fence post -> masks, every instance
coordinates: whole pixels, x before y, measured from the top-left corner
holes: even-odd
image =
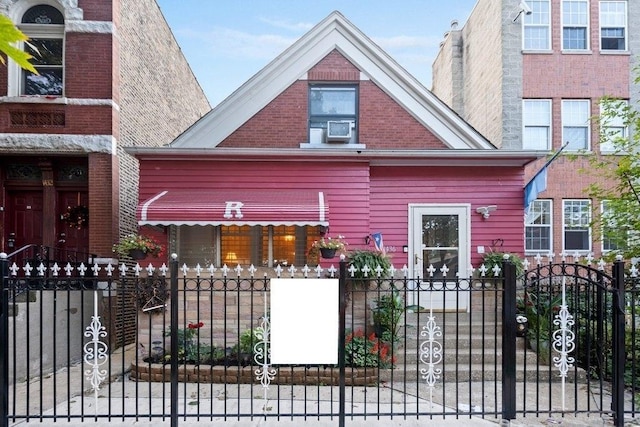
[[[172,253],[170,263],[170,272],[171,276],[170,281],[171,285],[170,296],[170,334],[171,338],[170,347],[171,360],[170,391],[170,423],[171,427],[178,427],[178,343],[178,280],[178,265],[177,254]]]
[[[345,335],[346,331],[346,268],[347,262],[342,256],[340,263],[339,284],[339,332],[338,353],[339,375],[339,427],[344,427],[345,425],[346,410],[345,363],[346,352],[345,348],[346,344],[346,339]]]
[[[625,385],[624,380],[626,352],[625,345],[625,300],[624,261],[619,256],[614,264],[613,271],[614,286],[613,303],[613,329],[612,333],[613,343],[613,373],[612,396],[612,409],[614,416],[614,426],[619,427],[624,426],[624,405]]]
[[[503,282],[502,335],[502,419],[507,420],[514,419],[516,412],[516,300],[516,269],[514,264],[508,260],[509,255],[505,255],[502,265],[503,275]]]
[[[9,314],[8,305],[8,287],[7,283],[8,271],[8,261],[7,254],[3,252],[0,255],[0,427],[8,427],[8,413],[9,407],[8,396],[9,392],[8,373],[8,355],[9,351],[8,332],[8,318]]]

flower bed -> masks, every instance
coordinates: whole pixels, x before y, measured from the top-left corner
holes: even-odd
[[[261,366],[246,366],[200,365],[180,364],[178,368],[178,381],[194,383],[213,383],[242,384],[261,383],[256,377],[255,371]],[[323,367],[317,366],[309,367],[301,366],[289,367],[278,367],[275,377],[271,380],[271,384],[292,385],[339,385],[339,369],[335,367]],[[170,365],[144,362],[132,362],[130,376],[131,380],[157,382],[169,382],[171,378],[171,372]],[[370,386],[377,385],[379,381],[379,368],[358,368],[346,367],[345,384],[349,386]]]

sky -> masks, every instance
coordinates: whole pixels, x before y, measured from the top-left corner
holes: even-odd
[[[445,34],[456,19],[462,27],[477,0],[242,0],[157,0],[162,11],[197,79],[213,107],[222,101],[334,10],[338,11],[383,49],[427,88],[431,88],[431,67]]]

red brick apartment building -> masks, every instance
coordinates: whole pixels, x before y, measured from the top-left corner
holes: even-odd
[[[26,245],[32,244],[111,257],[113,245],[121,235],[136,230],[135,210],[137,205],[138,169],[137,161],[123,150],[123,146],[159,146],[169,142],[210,109],[207,99],[180,50],[156,2],[151,0],[0,0],[0,12],[10,17],[43,55],[34,59],[39,76],[22,70],[10,61],[6,67],[0,67],[0,181],[1,193],[0,250],[9,254]]]
[[[556,151],[568,141],[564,154],[586,152],[604,156],[612,155],[607,143],[600,144],[599,128],[590,119],[600,114],[600,98],[604,96],[619,98],[636,105],[638,98],[638,87],[633,84],[640,39],[640,2],[620,0],[478,0],[462,28],[454,21],[442,44],[433,66],[433,92],[485,136],[503,149],[542,150]],[[602,201],[589,199],[585,189],[594,176],[577,172],[580,168],[589,166],[584,158],[573,161],[562,155],[549,166],[547,187],[530,206],[526,213],[524,238],[526,254],[593,254],[597,257],[604,252],[616,249],[613,243],[600,237],[600,230],[592,230],[590,223],[592,216],[602,209]],[[526,180],[531,179],[544,163],[543,158],[526,167]],[[610,123],[626,136],[629,131],[620,123]]]

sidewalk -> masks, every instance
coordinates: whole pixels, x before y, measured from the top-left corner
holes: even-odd
[[[126,370],[135,356],[135,347],[129,346],[111,353],[111,384],[104,384],[96,396],[91,392],[80,392],[87,386],[86,382],[72,380],[68,387],[65,382],[67,378],[77,379],[82,377],[82,366],[73,367],[68,374],[57,375],[59,383],[52,390],[57,390],[60,396],[74,395],[73,399],[61,402],[54,398],[53,393],[43,393],[43,400],[29,398],[30,408],[24,410],[32,414],[85,415],[84,419],[58,420],[33,418],[28,422],[24,420],[13,422],[10,426],[43,426],[56,425],[70,427],[88,426],[131,427],[170,427],[170,418],[145,418],[144,414],[169,414],[169,385],[164,383],[147,383],[129,381]],[[178,426],[214,425],[234,427],[296,427],[300,425],[315,427],[338,427],[338,416],[319,418],[312,413],[339,413],[338,394],[335,387],[315,387],[311,390],[295,386],[277,394],[273,392],[265,399],[256,387],[235,385],[231,386],[218,385],[214,387],[194,384],[180,384],[178,408],[194,416],[186,419],[180,417]],[[430,426],[489,427],[504,426],[523,427],[534,426],[589,427],[613,425],[611,420],[605,420],[595,415],[588,417],[584,415],[559,417],[546,414],[537,418],[532,416],[520,417],[510,422],[502,421],[489,415],[484,418],[478,417],[447,415],[412,417],[392,416],[346,417],[345,427],[405,427]],[[409,394],[402,394],[403,403],[398,403],[393,393],[397,396],[401,393],[395,389],[389,396],[377,390],[370,398],[365,394],[347,393],[347,408],[356,412],[402,413],[409,400],[413,411],[447,413],[447,408],[413,397]],[[26,394],[52,389],[55,376],[49,376],[42,383],[18,384],[16,388],[16,404],[26,404]],[[268,414],[291,413],[292,409],[298,414],[308,413],[308,417],[265,417],[254,416],[252,420],[248,415],[266,410]],[[195,417],[198,412],[205,413],[230,414],[226,420],[221,418]],[[115,414],[111,420],[104,418],[90,418],[94,414]],[[138,418],[123,419],[122,414],[140,414]],[[317,388],[317,395],[305,401],[308,393],[313,393]],[[485,401],[482,396],[474,396],[472,401]],[[640,425],[632,419],[624,425]],[[459,387],[471,387],[461,383]],[[49,409],[41,412],[40,407]],[[237,414],[244,414],[240,420]],[[541,395],[545,392],[542,384]],[[474,388],[468,388],[470,394]]]

